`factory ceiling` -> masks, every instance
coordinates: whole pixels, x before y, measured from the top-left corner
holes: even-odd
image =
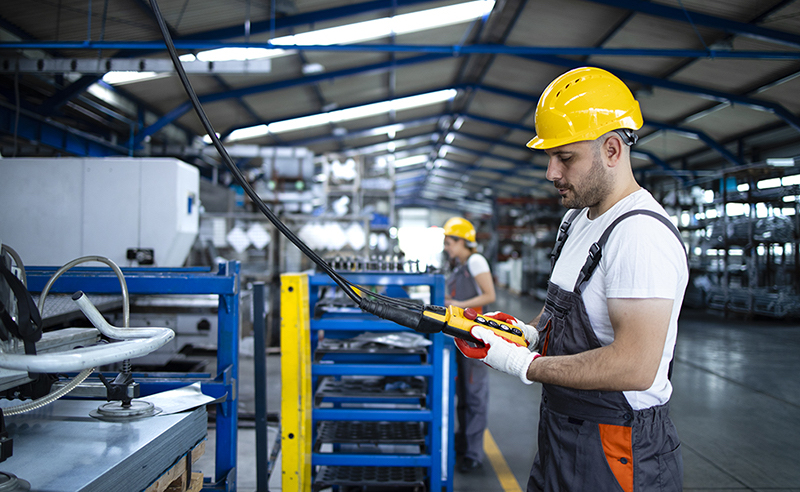
[[[288,0],[258,1],[160,0],[160,6],[183,59],[191,60],[190,79],[217,132],[232,146],[303,147],[329,159],[360,155],[367,159],[386,159],[405,164],[396,168],[398,206],[452,206],[454,198],[551,197],[554,189],[544,178],[546,156],[524,147],[534,133],[533,113],[540,93],[553,78],[571,68],[588,65],[609,69],[625,81],[640,102],[645,120],[633,157],[635,171],[644,179],[684,183],[705,171],[800,155],[800,2],[788,0],[526,0],[429,1],[413,0]],[[205,132],[175,74],[169,70],[164,46],[148,0],[28,0],[0,5],[0,150],[4,156],[79,155],[174,155],[195,164],[208,174],[221,166],[215,153],[203,150]],[[145,77],[141,81],[122,83],[118,77],[133,69]],[[223,54],[240,54],[245,47],[254,59],[227,61]],[[241,158],[241,167],[260,165],[257,159]]]

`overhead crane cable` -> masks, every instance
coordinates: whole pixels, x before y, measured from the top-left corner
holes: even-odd
[[[279,231],[325,272],[344,292],[353,301],[362,308],[367,305],[372,309],[376,309],[374,303],[379,302],[421,313],[422,307],[413,302],[389,297],[369,291],[354,284],[339,274],[322,258],[290,230],[263,201],[244,177],[239,169],[235,164],[217,135],[186,75],[178,56],[168,28],[156,0],[150,0],[151,6],[169,54],[181,82],[203,126],[226,167],[231,173],[236,181],[253,201],[259,209]],[[377,300],[371,301],[362,298],[355,289]]]

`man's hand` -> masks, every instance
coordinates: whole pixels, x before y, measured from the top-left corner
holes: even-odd
[[[527,377],[527,370],[533,360],[541,355],[536,352],[531,352],[528,348],[517,345],[506,340],[498,336],[488,329],[476,325],[471,330],[471,334],[485,343],[488,350],[486,356],[480,360],[490,366],[505,373],[519,377],[525,384],[533,384]]]
[[[521,330],[528,344],[529,349],[537,346],[539,338],[539,333],[537,329],[508,314],[499,311],[484,314],[484,317],[488,317],[510,323]]]

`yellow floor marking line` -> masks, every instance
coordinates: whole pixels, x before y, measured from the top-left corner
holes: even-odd
[[[485,429],[484,436],[484,451],[490,462],[499,480],[504,492],[522,492],[522,489],[514,476],[500,450],[488,429]]]

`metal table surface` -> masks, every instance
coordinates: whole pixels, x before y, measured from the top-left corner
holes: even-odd
[[[207,414],[204,406],[189,412],[166,415],[159,415],[132,422],[118,423],[106,422],[90,417],[88,413],[104,402],[93,400],[59,400],[50,405],[28,413],[5,418],[8,432],[13,439],[13,455],[0,465],[0,471],[10,473],[30,482],[32,491],[64,492],[117,491],[141,491],[150,484],[205,437],[207,433]],[[3,401],[3,406],[8,406],[9,401]]]

